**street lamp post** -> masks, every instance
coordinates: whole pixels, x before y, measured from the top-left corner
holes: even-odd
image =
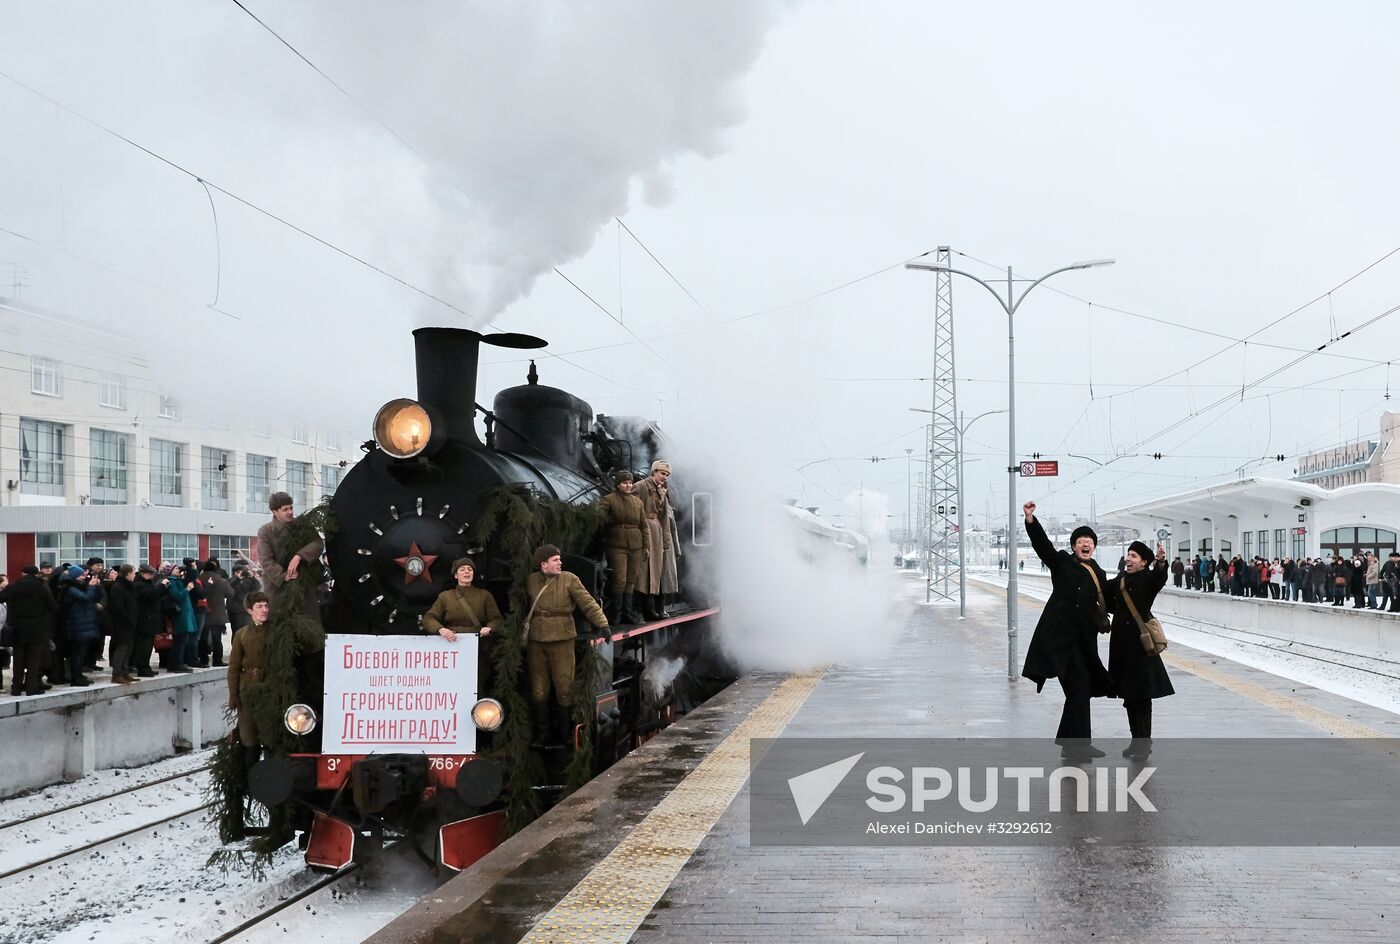
[[[1015,556],[1010,551],[1017,546],[1011,532],[1016,516],[1016,480],[1019,470],[1016,453],[1015,426],[1014,314],[1029,293],[1044,281],[1063,272],[1113,264],[1113,259],[1077,262],[1055,269],[1036,279],[1017,297],[1014,290],[1012,266],[1007,268],[1005,298],[991,284],[977,276],[941,263],[911,262],[905,264],[906,269],[945,272],[966,277],[980,284],[990,292],[1008,315],[1008,513],[1007,536],[1008,558],[1007,622],[1008,646],[1008,680],[1017,679],[1016,665],[1018,652],[1017,633],[1018,586]]]

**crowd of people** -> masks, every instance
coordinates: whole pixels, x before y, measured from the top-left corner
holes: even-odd
[[[1175,587],[1196,591],[1227,593],[1231,595],[1345,607],[1350,599],[1352,608],[1400,612],[1400,551],[1392,551],[1384,563],[1370,550],[1345,558],[1338,555],[1329,560],[1323,557],[1298,559],[1255,557],[1248,562],[1238,555],[1228,561],[1225,557],[1195,556],[1188,561],[1178,556],[1170,565]]]
[[[188,557],[179,563],[108,566],[102,557],[93,557],[82,563],[28,565],[13,584],[0,574],[0,624],[4,627],[0,645],[10,656],[12,678],[7,692],[14,696],[35,696],[60,685],[81,687],[93,684],[97,672],[110,672],[110,682],[127,686],[159,672],[190,673],[201,667],[224,666],[224,638],[252,621],[242,601],[261,586],[252,563],[241,558],[233,563],[231,574],[214,557],[202,562]],[[3,670],[0,666],[0,691],[4,691]]]

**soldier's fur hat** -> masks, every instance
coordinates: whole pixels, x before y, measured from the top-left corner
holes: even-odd
[[[539,565],[544,563],[554,556],[562,554],[560,548],[551,544],[543,544],[534,551],[533,558],[534,565],[538,567]]]
[[[1139,540],[1131,543],[1128,548],[1129,551],[1136,552],[1141,559],[1145,561],[1151,561],[1155,557],[1147,544]]]
[[[1098,542],[1096,531],[1086,525],[1082,525],[1074,530],[1071,535],[1070,542],[1071,548],[1075,544],[1080,537],[1089,537],[1094,543],[1096,547]]]
[[[623,470],[613,474],[613,480],[615,485],[619,485],[625,482],[631,482],[635,481],[635,477],[631,471]]]
[[[454,579],[459,568],[463,566],[470,566],[474,573],[477,569],[473,560],[470,557],[464,556],[453,561],[450,573]]]
[[[670,463],[662,459],[656,459],[651,463],[650,470],[651,472],[664,471],[669,474],[671,471]]]
[[[283,491],[280,491],[272,494],[269,498],[269,506],[270,510],[275,511],[282,507],[293,504],[293,500],[289,494]]]

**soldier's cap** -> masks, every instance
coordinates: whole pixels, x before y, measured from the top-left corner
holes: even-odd
[[[555,556],[561,554],[560,548],[551,544],[544,544],[534,550],[533,559],[535,566],[539,566]]]
[[[626,470],[614,473],[613,480],[615,485],[619,485],[625,482],[630,482],[635,481],[635,477],[632,472]]]
[[[282,507],[289,505],[293,505],[293,501],[290,495],[282,490],[271,495],[268,500],[270,510],[275,511]]]
[[[1070,539],[1071,547],[1075,544],[1080,537],[1088,537],[1097,545],[1098,541],[1096,533],[1092,528],[1086,525],[1081,525],[1072,532]]]

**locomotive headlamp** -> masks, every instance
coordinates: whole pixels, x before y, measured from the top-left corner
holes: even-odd
[[[299,736],[308,734],[316,729],[317,717],[315,712],[310,706],[303,704],[294,704],[287,709],[284,715],[284,725],[289,732]]]
[[[373,433],[375,441],[386,453],[395,458],[409,458],[418,455],[428,448],[433,437],[434,425],[427,410],[420,404],[411,399],[401,398],[390,401],[380,408],[374,420]]]
[[[499,701],[491,698],[483,698],[476,702],[471,713],[473,722],[478,729],[489,732],[497,730],[501,725],[504,719],[503,707]]]

